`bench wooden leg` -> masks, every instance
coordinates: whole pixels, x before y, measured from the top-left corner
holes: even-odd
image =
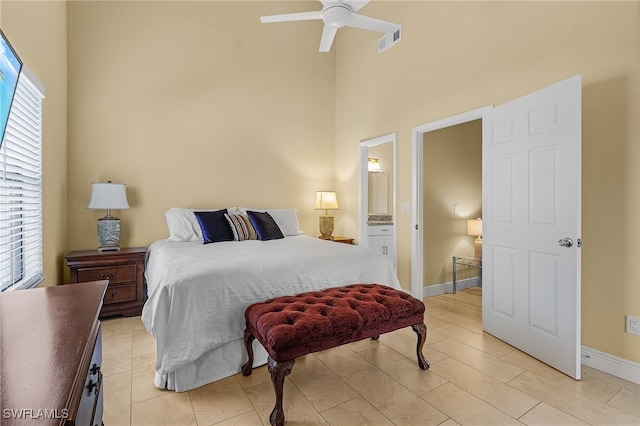
[[[270,424],[273,426],[281,426],[284,424],[283,395],[283,388],[285,376],[289,375],[293,367],[296,359],[282,362],[277,362],[268,357],[267,359],[268,369],[270,373],[275,392],[276,402],[273,410],[270,415]]]
[[[245,330],[244,337],[244,341],[248,356],[248,362],[242,366],[241,370],[244,376],[248,376],[251,375],[252,371],[253,360],[254,356],[252,347],[252,343],[255,338],[248,330]]]
[[[426,337],[427,329],[426,325],[423,323],[419,323],[421,324],[416,324],[411,327],[416,333],[418,337],[417,348],[417,354],[418,364],[421,369],[425,370],[429,369],[430,365],[426,358],[424,356],[422,352],[423,347],[426,341]]]

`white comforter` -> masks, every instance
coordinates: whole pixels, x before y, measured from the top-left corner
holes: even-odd
[[[142,319],[146,328],[157,340],[157,353],[156,372],[168,373],[197,359],[206,352],[233,340],[242,338],[245,328],[244,311],[250,304],[278,296],[358,283],[376,283],[400,288],[394,267],[386,256],[368,248],[322,240],[302,235],[271,241],[222,242],[205,245],[201,243],[157,241],[150,246],[146,270],[148,298],[143,310]]]

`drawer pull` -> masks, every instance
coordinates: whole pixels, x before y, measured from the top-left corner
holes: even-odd
[[[95,390],[96,395],[98,394],[99,388],[100,380],[97,380],[95,383],[93,380],[89,380],[89,383],[87,384],[88,394],[90,394]]]
[[[100,370],[100,366],[98,366],[95,362],[90,370],[90,373],[93,375],[97,374]]]
[[[116,274],[116,272],[115,271],[108,275],[108,276],[101,272],[100,271],[99,275],[101,278],[111,280],[109,279],[115,278]]]
[[[117,293],[116,291],[112,291],[110,296],[106,296],[105,299],[105,300],[109,300],[113,299],[116,295]]]

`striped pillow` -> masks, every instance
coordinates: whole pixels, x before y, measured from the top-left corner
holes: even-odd
[[[225,214],[225,217],[229,223],[234,237],[234,241],[253,240],[257,240],[257,234],[250,221],[247,215],[233,214]]]

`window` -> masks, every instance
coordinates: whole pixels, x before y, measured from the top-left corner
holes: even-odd
[[[43,279],[42,242],[42,169],[41,165],[42,109],[44,90],[38,81],[23,66],[10,112],[6,130],[0,151],[0,292],[12,289],[36,287]]]

